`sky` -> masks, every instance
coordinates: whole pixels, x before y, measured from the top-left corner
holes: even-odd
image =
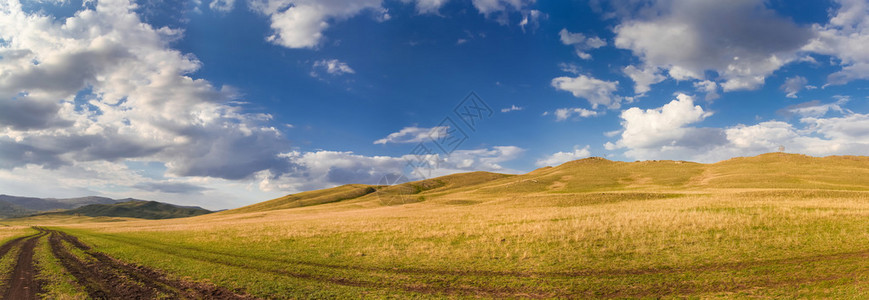
[[[292,193],[353,183],[387,184],[470,171],[486,171],[516,174],[591,156],[623,161],[672,159],[709,163],[781,150],[815,156],[869,154],[869,2],[862,0],[806,1],[766,0],[701,1],[685,0],[542,1],[522,0],[194,0],[0,1],[0,193],[21,196],[54,197],[105,196],[115,198],[132,197],[216,209],[239,207]]]

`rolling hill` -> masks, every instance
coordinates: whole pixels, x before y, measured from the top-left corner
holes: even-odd
[[[122,202],[110,204],[91,204],[68,210],[56,212],[45,213],[41,215],[76,215],[94,217],[122,217],[146,219],[163,219],[180,218],[196,216],[212,213],[211,211],[199,207],[181,206],[154,201],[147,201],[131,199],[123,199]]]
[[[424,201],[452,205],[466,205],[506,199],[534,199],[534,204],[549,199],[559,204],[568,194],[572,199],[593,198],[663,198],[718,189],[793,189],[869,191],[869,157],[847,156],[812,157],[798,154],[769,153],[753,157],[741,157],[710,164],[670,160],[623,162],[594,157],[571,161],[555,167],[544,167],[522,175],[510,175],[485,172],[463,173],[389,186],[354,184],[294,194],[236,209],[220,212],[226,214],[257,212],[331,204],[333,208],[343,207],[347,209],[408,204]]]

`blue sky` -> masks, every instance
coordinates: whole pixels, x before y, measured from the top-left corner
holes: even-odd
[[[374,184],[400,175],[407,180],[478,170],[517,174],[590,156],[621,160],[671,159],[710,162],[779,150],[816,156],[869,154],[869,92],[869,4],[865,1],[761,1],[622,0],[618,1],[440,0],[263,0],[141,1],[114,0],[108,1],[3,1],[0,12],[0,193],[48,197],[95,195],[143,198],[215,208],[232,208],[295,192],[352,183]],[[470,128],[454,110],[473,94],[491,109]],[[438,142],[463,137],[455,149],[436,148]],[[421,157],[420,147],[431,150]]]

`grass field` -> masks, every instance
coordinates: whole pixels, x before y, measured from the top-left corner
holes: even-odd
[[[93,249],[81,250],[64,243],[76,257],[105,255],[162,272],[167,279],[213,285],[244,295],[265,298],[337,298],[365,296],[380,298],[434,297],[627,298],[691,297],[708,298],[829,298],[862,299],[869,297],[869,157],[811,157],[776,153],[709,164],[667,161],[627,163],[590,158],[515,176],[477,172],[388,187],[356,185],[293,195],[239,209],[192,218],[152,221],[126,219],[50,218],[9,221],[10,226],[35,224],[68,233]],[[72,299],[88,295],[47,249],[47,241],[36,243],[35,263],[52,285],[45,295],[69,295]],[[36,233],[26,226],[0,228],[0,239]],[[3,271],[11,269],[7,253],[0,262]]]

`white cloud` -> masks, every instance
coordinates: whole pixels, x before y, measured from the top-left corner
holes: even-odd
[[[472,0],[472,3],[477,10],[482,14],[487,16],[494,13],[498,13],[503,12],[509,10],[521,10],[530,4],[534,2],[534,0]]]
[[[612,94],[617,90],[618,81],[604,81],[584,75],[579,75],[576,77],[560,77],[554,78],[551,82],[552,86],[559,90],[571,92],[575,97],[587,99],[595,110],[599,104],[612,108],[619,108],[620,99]]]
[[[523,107],[519,107],[515,105],[511,105],[513,106],[501,109],[501,112],[504,113],[515,111],[520,111],[524,109]]]
[[[645,66],[641,69],[631,65],[624,68],[623,71],[627,75],[635,82],[634,90],[636,95],[643,95],[651,89],[650,86],[661,82],[665,80],[666,76],[662,75],[660,68],[656,67]]]
[[[714,100],[719,98],[718,90],[719,86],[716,82],[709,80],[705,80],[701,81],[696,81],[693,85],[697,91],[701,92],[706,93],[705,100],[709,101]]]
[[[141,22],[134,11],[135,5],[125,1],[100,1],[93,10],[84,9],[61,23],[50,17],[24,12],[19,3],[12,1],[0,8],[0,38],[7,41],[0,46],[0,52],[8,53],[0,63],[0,106],[3,112],[0,116],[0,168],[13,169],[30,165],[54,169],[86,162],[118,163],[130,159],[148,159],[165,163],[168,174],[179,176],[199,176],[232,179],[246,178],[255,172],[266,169],[279,173],[290,166],[276,156],[287,146],[286,141],[277,130],[265,124],[272,117],[266,114],[249,114],[232,102],[238,95],[231,87],[215,87],[207,81],[189,77],[202,65],[196,58],[167,47],[181,36],[181,31],[165,28],[156,28]],[[77,96],[82,97],[77,105],[74,100]]]
[[[847,111],[841,107],[839,103],[820,104],[818,100],[813,101],[789,107],[786,110],[787,112],[805,117],[821,117],[825,116],[829,112],[834,111],[843,114]]]
[[[580,68],[578,65],[571,63],[563,63],[563,62],[558,64],[559,69],[564,72],[573,74],[578,75],[580,72]]]
[[[791,77],[786,79],[785,83],[780,87],[783,91],[787,93],[786,97],[791,98],[797,98],[797,93],[801,90],[805,88],[808,83],[807,78],[800,76]]]
[[[324,59],[313,62],[313,69],[311,73],[312,77],[319,77],[320,72],[326,72],[327,74],[335,76],[347,74],[354,74],[355,72],[349,65],[336,59]]]
[[[538,167],[551,166],[556,166],[562,164],[566,162],[584,158],[589,157],[591,154],[589,150],[590,146],[586,145],[584,148],[580,148],[578,145],[574,147],[574,151],[570,152],[557,152],[536,161],[535,165]]]
[[[586,60],[591,59],[591,55],[585,52],[586,51],[599,48],[605,46],[606,42],[598,37],[587,37],[581,33],[571,33],[564,27],[559,33],[560,39],[563,44],[573,46],[577,55],[581,58]]]
[[[814,36],[809,28],[802,28],[790,20],[776,15],[774,11],[765,8],[764,0],[713,1],[673,0],[669,1],[658,1],[641,9],[636,17],[626,19],[614,29],[616,35],[615,42],[616,47],[630,50],[647,65],[665,69],[672,78],[679,80],[707,80],[705,71],[716,71],[723,82],[719,84],[726,91],[755,89],[763,85],[765,78],[786,64],[798,58],[797,52]]]
[[[399,175],[407,176],[410,181],[472,171],[485,171],[505,173],[519,173],[500,164],[516,159],[524,153],[524,149],[513,146],[496,146],[491,148],[468,150],[456,150],[449,155],[435,154],[424,157],[430,164],[415,171],[408,169],[408,163],[415,163],[420,158],[410,154],[399,157],[383,156],[366,156],[348,152],[327,151],[305,152],[290,152],[283,155],[292,165],[298,166],[294,171],[275,177],[267,170],[259,174],[260,182],[259,188],[266,191],[272,190],[299,191],[326,188],[349,183],[376,184],[385,176],[397,177]]]
[[[411,2],[415,3],[415,7],[418,14],[438,14],[440,9],[448,0],[402,0],[403,3],[411,3]]]
[[[618,141],[605,145],[608,150],[626,148],[625,156],[640,159],[650,159],[664,157],[677,158],[684,155],[695,154],[724,142],[724,137],[720,130],[709,128],[695,128],[688,125],[702,121],[713,114],[694,104],[693,97],[683,94],[677,94],[676,99],[661,107],[644,110],[634,107],[623,111],[621,115],[623,130]]]
[[[632,108],[622,112],[623,128],[619,141],[604,145],[609,150],[625,149],[623,153],[626,157],[643,160],[652,159],[676,159],[706,162],[713,162],[737,156],[751,156],[776,151],[781,146],[785,147],[786,151],[818,156],[835,155],[869,155],[869,114],[856,114],[842,107],[847,100],[843,98],[835,103],[823,104],[814,101],[790,107],[784,110],[803,116],[799,121],[800,126],[781,121],[767,121],[752,125],[740,124],[723,128],[702,128],[691,126],[712,115],[698,106],[694,106],[692,97],[679,94],[677,99],[662,107],[643,111],[638,108]],[[838,117],[823,117],[832,111],[843,115]]]
[[[209,8],[213,10],[223,12],[227,12],[231,11],[234,7],[235,0],[212,0],[209,4]]]
[[[585,108],[561,108],[551,113],[556,116],[556,121],[562,121],[566,120],[575,116],[579,118],[585,118],[589,117],[598,116],[600,113],[596,111],[584,109]],[[549,113],[547,112],[543,115],[548,115]]]
[[[382,0],[255,0],[250,3],[252,9],[269,17],[271,29],[275,32],[266,39],[273,43],[289,48],[316,48],[324,37],[324,31],[330,26],[330,22],[338,22],[352,17],[366,10],[370,10],[381,13],[380,20],[389,20],[388,15],[381,5]]]
[[[448,134],[449,126],[438,126],[430,128],[423,128],[412,126],[410,127],[406,127],[397,132],[391,133],[387,137],[374,141],[374,144],[399,143],[416,143],[445,138]]]
[[[547,15],[538,10],[532,10],[527,11],[523,12],[523,16],[522,20],[518,24],[524,33],[527,26],[532,31],[536,30],[539,26],[539,22],[541,18],[546,18]]]
[[[863,79],[869,79],[869,51],[866,51],[866,46],[869,42],[869,4],[864,0],[836,0],[839,6],[827,25],[816,25],[812,28],[819,34],[803,49],[805,50],[837,57],[841,62],[842,69],[828,76],[826,84],[835,85],[844,84],[854,80]]]

